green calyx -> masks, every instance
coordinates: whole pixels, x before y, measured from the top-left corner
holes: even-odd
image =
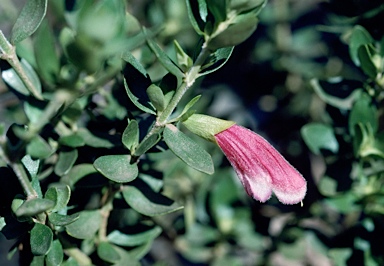
[[[224,120],[220,119],[206,115],[198,114],[194,114],[184,121],[181,122],[193,133],[209,141],[216,143],[215,135],[227,129],[236,123],[232,121]]]

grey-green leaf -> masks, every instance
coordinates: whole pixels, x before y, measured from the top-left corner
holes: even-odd
[[[69,201],[71,193],[71,191],[68,185],[59,185],[57,186],[53,186],[49,188],[45,194],[45,198],[51,200],[55,202],[55,205],[51,211],[54,212],[59,211],[66,208],[67,205]]]
[[[79,219],[79,213],[77,213],[70,215],[63,215],[55,213],[50,213],[48,216],[49,221],[54,225],[57,226],[65,226],[72,223],[78,219]]]
[[[140,190],[133,186],[125,186],[122,192],[125,200],[132,208],[138,212],[148,216],[155,216],[162,215],[182,209],[183,207],[174,202],[170,205],[166,205],[155,203],[149,200]],[[158,193],[158,196],[167,199],[168,202],[170,200]]]
[[[36,223],[32,229],[30,233],[30,237],[31,251],[33,255],[37,256],[46,255],[49,250],[51,246],[53,239],[53,234],[51,229],[45,225],[38,223]]]
[[[153,39],[147,37],[147,41],[148,45],[156,56],[160,62],[168,71],[174,75],[179,78],[183,77],[184,73],[182,71],[169,57],[159,46]]]
[[[195,169],[208,174],[213,174],[214,170],[214,167],[212,159],[209,153],[206,152],[203,148],[190,138],[180,131],[173,125],[168,125],[164,130],[164,139],[166,143],[173,153],[190,166]]]
[[[47,5],[48,0],[28,0],[24,6],[14,25],[12,29],[11,36],[11,43],[16,44],[20,42],[34,33],[39,26],[43,19],[46,13]]]
[[[131,151],[135,149],[138,144],[139,140],[139,131],[138,122],[135,120],[130,120],[127,126],[122,135],[122,142],[126,148],[127,148]]]
[[[98,230],[100,226],[101,220],[101,215],[99,211],[95,210],[96,211],[82,211],[78,214],[80,215],[78,219],[72,223],[66,226],[66,230],[68,234],[78,239],[90,239],[95,235]]]
[[[121,258],[119,254],[116,250],[114,246],[108,242],[103,241],[102,243],[101,241],[97,247],[97,253],[99,257],[103,260],[107,262],[114,263],[118,262]]]
[[[59,176],[62,176],[68,173],[74,164],[77,159],[78,155],[78,153],[77,149],[73,149],[73,150],[66,151],[62,151],[59,153],[59,157],[57,162],[54,168],[54,172]]]
[[[150,100],[150,101],[157,111],[163,111],[165,108],[165,98],[163,93],[160,87],[156,86],[155,84],[151,84],[147,89],[146,92]]]
[[[135,106],[144,112],[149,113],[155,115],[156,115],[156,112],[140,103],[139,100],[139,98],[137,97],[131,92],[125,79],[124,80],[124,84],[127,94],[129,98]]]
[[[138,175],[138,169],[137,164],[131,164],[130,161],[131,157],[128,155],[109,155],[105,156],[102,156],[96,159],[94,163],[94,168],[106,177],[111,180],[118,183],[122,183],[129,182],[135,179]]]
[[[145,243],[154,239],[161,234],[162,231],[160,227],[157,226],[147,231],[135,234],[125,234],[117,230],[113,231],[109,234],[107,238],[108,238],[109,242],[116,244],[116,245],[130,247],[144,244]]]
[[[311,151],[316,154],[320,154],[320,149],[326,149],[331,151],[335,153],[338,151],[339,145],[337,140],[334,134],[333,128],[331,126],[319,123],[310,123],[302,127],[301,132],[303,139]]]
[[[2,77],[6,83],[13,87],[15,90],[24,95],[29,95],[30,93],[29,91],[13,68],[8,69],[2,72]],[[39,79],[36,73],[30,64],[26,60],[22,59],[21,60],[21,65],[27,77],[31,82],[35,89],[36,89],[38,93],[41,93],[41,84]]]
[[[54,201],[46,199],[37,198],[33,198],[35,199],[28,200],[23,203],[15,212],[16,216],[24,216],[22,217],[29,216],[33,216],[37,214],[41,213],[50,209],[55,205]]]
[[[62,245],[58,239],[57,239],[52,242],[51,248],[47,254],[46,257],[46,265],[49,266],[54,266],[61,265],[62,262],[64,257]]]
[[[74,184],[84,177],[90,174],[96,173],[97,172],[93,165],[91,164],[78,164],[71,168],[71,170],[66,175],[62,177],[61,181],[66,184],[67,184],[72,187]]]
[[[373,39],[372,37],[366,29],[359,25],[357,25],[353,28],[349,42],[349,51],[351,58],[355,64],[355,65],[360,66],[360,61],[358,55],[358,50],[361,45],[363,45],[373,43]]]
[[[49,144],[39,135],[36,135],[32,140],[27,146],[27,153],[33,158],[44,159],[50,156],[53,152],[53,150]]]

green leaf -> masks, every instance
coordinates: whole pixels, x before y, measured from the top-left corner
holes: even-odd
[[[43,111],[42,107],[39,107],[32,104],[26,101],[24,103],[24,111],[26,115],[31,123],[35,124],[39,122],[43,113]]]
[[[356,25],[353,29],[350,37],[349,44],[349,51],[351,58],[355,64],[355,65],[360,66],[360,62],[358,54],[358,50],[361,46],[366,44],[370,44],[374,41],[372,37],[366,29],[359,25]]]
[[[66,175],[62,177],[61,182],[68,184],[71,187],[80,180],[84,177],[90,174],[96,173],[97,171],[92,164],[78,164],[71,168],[71,170]]]
[[[124,84],[127,94],[129,98],[135,106],[141,110],[141,111],[155,115],[156,115],[156,112],[140,103],[139,100],[139,98],[134,95],[133,94],[130,90],[127,83],[125,79],[124,80]]]
[[[34,40],[34,50],[38,71],[40,75],[44,80],[50,84],[54,84],[58,76],[60,68],[60,64],[59,59],[56,53],[55,40],[52,31],[51,31],[47,22],[43,22],[37,32],[36,37]]]
[[[90,239],[94,237],[100,226],[101,220],[101,216],[100,211],[97,210],[93,211],[83,211],[79,212],[79,218],[70,224],[66,226],[66,229],[67,233],[75,238],[80,239]]]
[[[370,45],[361,45],[358,49],[358,56],[361,66],[361,67],[365,74],[367,74],[370,78],[375,79],[378,73],[378,70],[375,65],[373,61],[373,56],[375,55],[374,48]]]
[[[22,159],[21,161],[27,170],[31,177],[36,177],[39,170],[40,160],[33,160],[30,155],[25,155]]]
[[[54,266],[61,265],[62,262],[64,257],[62,245],[58,239],[57,239],[52,242],[51,248],[47,254],[46,257],[46,265],[49,266]]]
[[[28,0],[24,6],[15,23],[12,29],[11,36],[11,43],[16,44],[20,42],[34,33],[39,26],[43,19],[46,13],[47,5],[48,0]]]
[[[216,71],[226,64],[226,63],[229,59],[234,49],[234,46],[230,47],[226,47],[217,49],[211,56],[209,59],[209,61],[206,65],[202,66],[202,70],[199,74],[199,76],[201,76],[209,74]]]
[[[62,176],[68,173],[74,164],[77,159],[78,155],[78,153],[77,149],[72,149],[74,150],[62,151],[61,152],[60,151],[58,160],[54,168],[54,172],[59,176]]]
[[[45,194],[45,198],[53,201],[55,204],[51,211],[56,212],[65,209],[69,201],[71,193],[71,191],[68,185],[60,185],[56,186],[53,186],[49,188]]]
[[[157,144],[160,139],[160,135],[158,134],[154,134],[149,137],[141,142],[138,146],[134,153],[134,155],[139,156],[145,153],[151,148],[155,145]]]
[[[28,266],[44,266],[44,260],[45,256],[43,255],[39,256],[33,256],[33,258],[30,265]]]
[[[81,135],[77,132],[72,134],[60,137],[59,139],[59,143],[66,146],[74,148],[83,146],[85,145],[85,141]]]
[[[36,198],[25,201],[15,212],[16,216],[24,217],[33,216],[46,211],[50,209],[55,205],[54,201],[49,200],[47,199]]]
[[[188,102],[185,106],[180,114],[180,115],[177,116],[177,118],[170,120],[173,122],[179,121],[180,119],[183,120],[187,119],[188,117],[194,113],[194,110],[190,115],[188,111],[195,105],[195,104],[201,97],[201,95],[197,95]]]
[[[208,174],[213,174],[214,168],[211,156],[200,146],[195,142],[180,131],[173,125],[168,125],[164,130],[164,140],[173,153],[186,163],[188,165],[195,169]]]
[[[198,5],[196,5],[196,1],[192,0],[186,0],[187,10],[189,19],[195,31],[200,35],[204,35],[204,30],[203,32],[205,22],[207,17],[208,13],[207,5],[205,0],[198,0]]]
[[[227,1],[213,0],[206,0],[207,5],[208,9],[213,15],[215,23],[218,24],[221,22],[226,20],[227,16]]]
[[[83,138],[85,142],[85,144],[91,147],[98,148],[110,148],[114,146],[114,144],[109,141],[109,140],[98,137],[93,134],[85,128],[80,128],[78,131],[79,136]]]
[[[137,188],[133,186],[125,186],[122,191],[125,200],[133,209],[142,214],[149,216],[155,216],[162,215],[182,209],[183,207],[174,202],[170,205],[170,200],[164,196],[160,194],[156,194],[159,200],[160,201],[167,202],[168,205],[160,204],[153,202],[149,199]]]
[[[354,102],[359,96],[361,92],[359,89],[355,90],[347,97],[342,99],[328,94],[324,91],[319,82],[320,81],[316,79],[312,79],[310,82],[311,85],[314,90],[321,99],[328,104],[337,108],[342,109],[348,110],[352,108]]]
[[[16,72],[13,68],[4,71],[2,71],[2,77],[6,83],[12,87],[18,92],[24,95],[29,95],[30,93]],[[26,60],[22,59],[21,60],[21,65],[28,79],[30,80],[32,84],[36,89],[38,93],[41,93],[41,84],[39,79],[36,73],[32,67]]]
[[[178,78],[181,78],[185,75],[182,71],[169,57],[159,46],[154,40],[148,37],[147,42],[149,46],[160,62],[168,71]]]
[[[122,142],[126,148],[127,148],[131,151],[135,150],[139,142],[139,131],[138,122],[135,120],[130,120],[122,135]]]
[[[319,123],[309,123],[302,127],[301,132],[302,137],[306,144],[309,148],[314,154],[320,154],[320,149],[326,149],[335,153],[339,150],[339,145],[337,140],[334,134],[333,128],[331,126]]]
[[[49,157],[53,152],[53,150],[49,144],[39,135],[38,135],[33,138],[29,144],[28,144],[26,149],[28,154],[33,158],[41,159],[45,159]]]
[[[343,266],[348,264],[347,261],[350,257],[352,254],[352,249],[350,248],[332,248],[334,249],[330,249],[328,253],[333,262],[335,266]]]
[[[242,14],[238,15],[232,22],[232,24],[228,25],[226,29],[222,30],[208,42],[209,49],[214,50],[225,47],[235,46],[243,42],[251,36],[251,35],[256,29],[258,23],[258,19],[255,11]]]
[[[174,44],[176,52],[177,60],[178,63],[180,67],[183,71],[184,72],[188,71],[192,66],[193,65],[193,61],[191,57],[186,53],[177,41],[178,40],[174,40]]]
[[[53,234],[51,229],[45,225],[36,222],[30,233],[30,237],[31,251],[33,255],[38,256],[44,255],[47,254],[51,246],[53,239]]]
[[[160,87],[156,86],[155,84],[151,84],[147,89],[146,92],[150,100],[150,101],[157,111],[161,112],[162,111],[165,109],[165,100],[164,95]]]
[[[122,183],[129,182],[135,179],[138,175],[138,169],[137,164],[130,164],[131,156],[127,155],[108,155],[106,156],[102,156],[96,159],[94,163],[94,167],[102,174],[109,179],[115,182]]]
[[[354,126],[360,123],[364,125],[370,124],[371,127],[374,133],[377,132],[378,128],[377,110],[375,106],[371,103],[371,99],[370,96],[364,93],[358,98],[353,106],[353,107],[349,116],[349,119],[348,123],[349,125],[349,129],[352,135],[356,134],[355,133]]]
[[[125,234],[117,230],[112,231],[108,236],[108,241],[117,245],[121,246],[130,247],[144,244],[154,239],[160,235],[162,231],[160,227],[157,226],[153,228],[144,232],[139,233],[135,234]]]
[[[70,215],[63,215],[56,213],[49,213],[48,216],[49,221],[54,225],[57,226],[65,226],[70,224],[77,220],[80,216],[79,213],[77,213]]]
[[[147,76],[147,73],[145,69],[139,61],[128,51],[127,51],[122,54],[122,59],[130,64],[142,74],[144,75],[142,76]]]
[[[99,257],[103,260],[107,262],[114,263],[118,262],[121,258],[119,254],[115,249],[115,246],[107,242],[103,241],[104,242],[100,242],[97,247],[97,253]]]

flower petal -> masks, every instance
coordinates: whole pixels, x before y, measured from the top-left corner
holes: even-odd
[[[286,161],[284,157],[263,138],[259,135],[243,127],[234,125],[229,128],[215,135],[216,141],[234,168],[248,194],[262,202],[266,201],[270,196],[272,190],[282,203],[289,204],[294,204],[302,201],[306,193],[306,181],[296,169]]]

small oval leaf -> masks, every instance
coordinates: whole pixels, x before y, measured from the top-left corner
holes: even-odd
[[[107,262],[114,263],[118,262],[121,258],[118,252],[116,251],[114,246],[107,242],[100,242],[98,246],[97,247],[97,253],[99,257],[103,260]]]
[[[311,151],[316,154],[320,154],[320,149],[326,149],[331,151],[335,153],[338,151],[339,145],[337,140],[334,134],[333,128],[327,125],[318,123],[311,123],[302,127],[301,132],[303,139]]]
[[[15,44],[20,42],[34,33],[39,26],[43,19],[46,13],[48,0],[28,0],[23,8],[14,25],[12,29],[11,36],[11,44]]]
[[[108,155],[106,156],[102,156],[95,160],[94,165],[95,169],[97,170],[106,177],[111,180],[115,182],[122,183],[129,182],[135,179],[138,175],[138,168],[136,164],[131,164],[130,161],[131,157],[128,155]]]
[[[149,200],[140,190],[135,187],[131,186],[125,186],[122,192],[125,200],[132,208],[138,212],[148,216],[155,216],[162,215],[182,209],[183,207],[174,202],[172,204],[166,205],[155,203]],[[161,198],[168,202],[171,200],[160,194],[156,195]]]
[[[51,247],[51,246],[53,239],[53,234],[51,229],[45,225],[38,223],[36,223],[32,229],[30,233],[30,237],[31,251],[33,255],[38,256],[44,255],[48,252]]]
[[[135,246],[141,245],[150,241],[154,239],[161,234],[162,231],[160,227],[157,226],[153,228],[144,232],[139,233],[135,234],[125,234],[117,230],[111,232],[108,236],[109,243],[110,242],[120,246],[130,247]]]
[[[172,125],[168,125],[164,130],[164,139],[166,143],[173,153],[186,163],[188,165],[195,169],[208,174],[212,174],[214,171],[214,167],[213,162],[211,157],[204,149],[191,139]]]
[[[77,149],[72,149],[74,150],[62,151],[59,154],[59,158],[54,168],[54,172],[59,176],[62,176],[68,173],[74,164],[77,159],[78,155],[78,153]]]
[[[48,216],[49,221],[54,225],[57,226],[65,226],[72,223],[78,219],[80,215],[77,213],[70,215],[63,215],[55,213],[50,213]]]
[[[98,230],[100,226],[101,220],[101,216],[100,212],[96,210],[97,211],[85,211],[79,212],[79,216],[80,215],[78,219],[72,223],[66,226],[66,229],[67,233],[75,238],[80,239],[91,239],[95,235]]]
[[[37,198],[33,198],[35,199],[28,200],[21,204],[19,208],[15,211],[16,216],[24,217],[29,216],[33,216],[48,210],[52,208],[55,204],[54,201],[46,199]]]

